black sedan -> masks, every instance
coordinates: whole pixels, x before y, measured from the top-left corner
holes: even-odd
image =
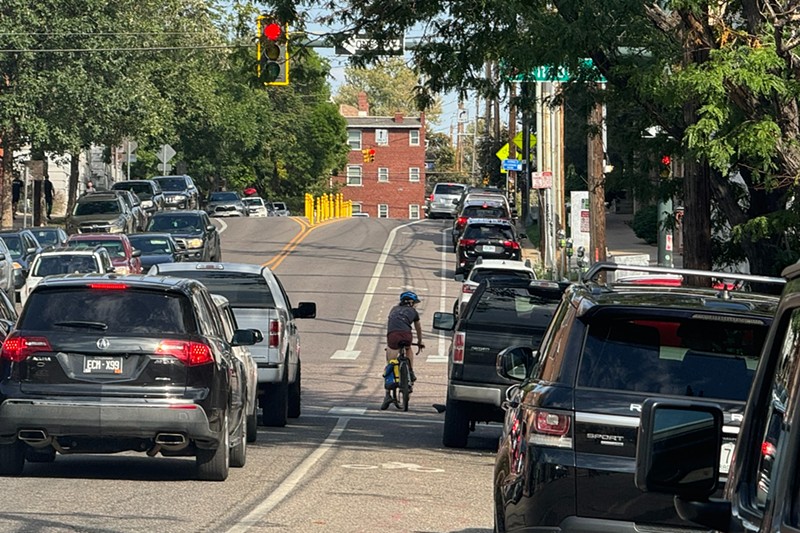
[[[170,233],[139,233],[128,236],[132,246],[141,252],[142,272],[146,273],[155,264],[180,262],[182,259],[182,251]]]
[[[219,262],[222,258],[220,243],[220,237],[216,227],[204,211],[190,210],[192,211],[166,211],[154,214],[148,225],[147,231],[169,233],[177,243],[184,260],[199,261],[210,261]]]
[[[521,260],[521,248],[519,239],[526,238],[525,234],[516,234],[513,224],[508,221],[500,219],[468,219],[463,232],[456,245],[457,262],[457,273],[465,273],[470,271],[479,256],[485,259],[496,259]]]

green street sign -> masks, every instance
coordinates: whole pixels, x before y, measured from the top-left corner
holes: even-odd
[[[541,82],[567,82],[573,77],[566,67],[562,66],[556,67],[546,65],[535,67],[529,74],[518,74],[509,78],[509,81],[516,82],[530,81]],[[593,61],[587,58],[581,61],[583,69],[591,69],[595,71],[595,75],[592,81],[603,83],[608,82],[601,74],[594,69]]]

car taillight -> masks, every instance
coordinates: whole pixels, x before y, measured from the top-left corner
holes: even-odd
[[[466,294],[470,294],[475,292],[476,287],[472,285],[464,284],[462,286],[462,293]]]
[[[2,349],[0,352],[0,358],[15,362],[19,362],[24,360],[33,353],[40,352],[48,352],[52,350],[48,340],[43,337],[31,337],[19,336],[13,334],[6,338],[2,345]]]
[[[456,227],[458,228],[462,228],[466,223],[468,219],[467,217],[459,217],[456,222]]]
[[[270,323],[268,339],[268,346],[271,348],[275,348],[279,346],[280,342],[280,320],[271,320]]]
[[[510,248],[514,250],[519,250],[520,248],[519,242],[508,240],[503,242],[503,246],[506,248]]]
[[[197,366],[207,364],[213,362],[213,357],[209,346],[203,343],[192,341],[184,341],[168,339],[160,341],[155,350],[155,354],[160,355],[168,355],[176,358],[188,366]]]
[[[91,283],[87,286],[91,289],[108,290],[124,290],[128,288],[127,284],[117,283]]]
[[[477,243],[476,239],[460,239],[459,242],[459,246],[463,247],[466,246],[473,246]]]
[[[558,413],[542,410],[537,410],[534,415],[534,426],[529,436],[530,443],[535,445],[564,448],[572,448],[573,444],[573,440],[570,436],[571,416],[566,414]]]
[[[776,451],[776,447],[771,443],[765,440],[762,444],[761,450],[763,458],[771,458],[775,456]]]
[[[434,194],[431,194],[429,197],[429,201],[433,202],[434,200]]]
[[[465,336],[465,332],[458,332],[454,334],[453,347],[453,363],[463,364],[464,360]]]

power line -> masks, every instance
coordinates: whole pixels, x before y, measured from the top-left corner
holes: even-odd
[[[94,48],[53,48],[49,49],[37,48],[0,49],[0,53],[67,53],[90,52],[109,52],[138,51],[159,51],[207,49],[225,49],[250,48],[255,45],[249,44],[230,44],[228,45],[206,45],[178,46],[130,47]]]

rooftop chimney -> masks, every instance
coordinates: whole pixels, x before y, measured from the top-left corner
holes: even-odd
[[[396,111],[394,117],[394,121],[395,123],[402,124],[404,119],[404,117],[402,113],[398,111]]]
[[[358,93],[358,108],[359,116],[369,116],[369,107],[368,98],[366,92],[362,91]]]

